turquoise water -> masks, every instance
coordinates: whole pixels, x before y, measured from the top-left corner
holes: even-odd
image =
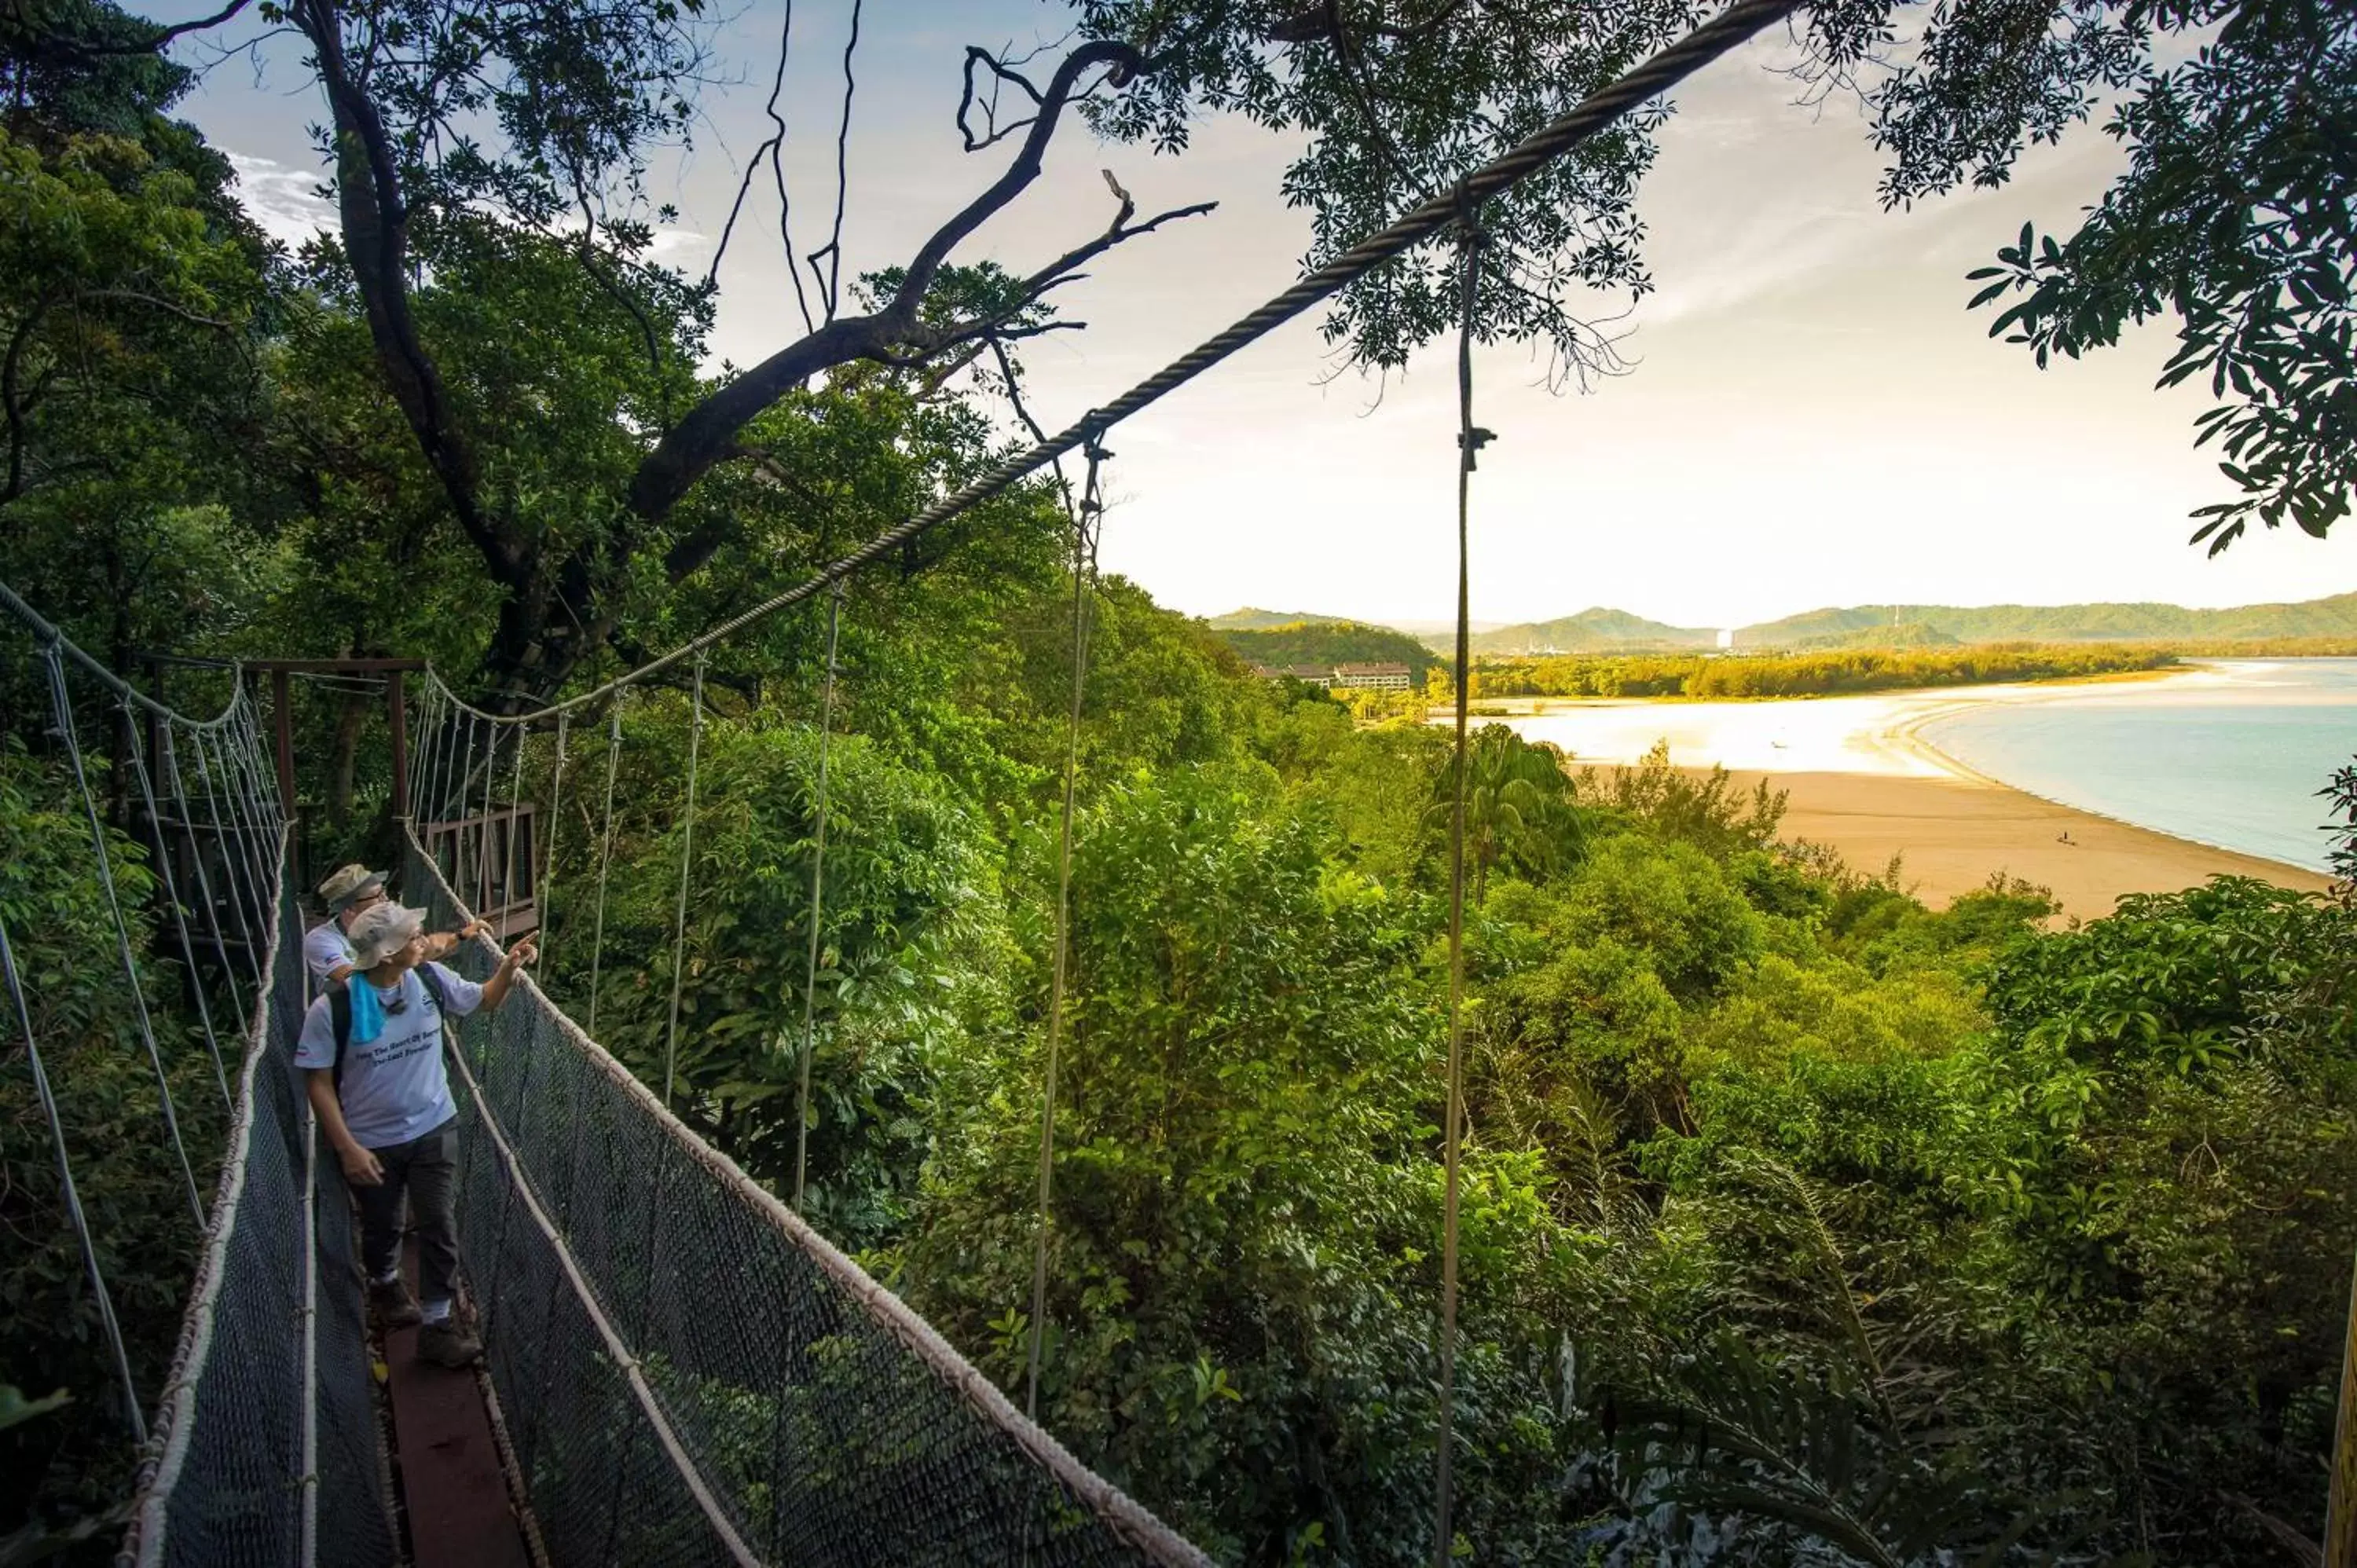
[[[2153,688],[2104,684],[2035,703],[1991,704],[1929,722],[1920,733],[1932,746],[1994,779],[2059,802],[2207,843],[2322,870],[2326,845],[2324,803],[2317,795],[2332,771],[2357,755],[2357,660],[2205,660],[2198,676]]]

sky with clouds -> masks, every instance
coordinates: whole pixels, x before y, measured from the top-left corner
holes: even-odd
[[[1477,356],[1478,420],[1498,433],[1474,481],[1474,614],[1491,622],[1549,618],[1601,603],[1684,625],[1732,626],[1835,603],[2160,600],[2211,607],[2357,590],[2357,536],[2260,535],[2212,560],[2186,543],[2189,510],[2228,491],[2190,436],[2201,390],[2152,391],[2169,340],[2153,328],[2110,352],[2040,372],[2022,349],[1989,339],[1963,278],[2028,220],[2067,224],[2117,168],[2118,150],[2094,127],[2024,157],[2013,184],[1887,213],[1875,199],[1878,163],[1854,104],[1798,105],[1781,36],[1721,59],[1683,88],[1641,200],[1656,289],[1621,321],[1631,371],[1585,393],[1548,389],[1544,357],[1502,345]],[[1279,331],[1114,434],[1103,560],[1178,609],[1211,615],[1245,604],[1390,620],[1442,619],[1453,608],[1454,350],[1437,347],[1385,385],[1341,375],[1308,318]],[[1035,412],[1052,429],[1108,399],[1284,287],[1308,248],[1307,216],[1285,207],[1277,186],[1290,145],[1241,122],[1211,120],[1175,158],[1064,131],[1038,185],[958,254],[1034,266],[1104,226],[1109,168],[1147,210],[1210,199],[1219,209],[1121,247],[1063,302],[1089,328],[1042,338],[1027,354]],[[1070,24],[1062,6],[1039,0],[867,0],[861,16],[845,231],[845,274],[893,263],[998,172],[1000,152],[963,156],[952,121],[964,46],[1053,42]],[[247,203],[274,233],[297,240],[327,219],[309,130],[323,111],[297,55],[283,39],[214,62],[184,111],[233,157]],[[661,161],[652,186],[680,214],[660,242],[664,261],[702,274],[760,136],[782,11],[772,2],[736,10],[721,27],[696,145]],[[781,110],[796,247],[815,248],[830,220],[850,0],[798,0]],[[770,191],[749,200],[722,268],[716,356],[748,363],[800,332]]]

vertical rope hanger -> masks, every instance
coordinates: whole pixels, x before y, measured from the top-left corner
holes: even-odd
[[[113,919],[124,976],[133,1002],[139,1032],[157,1083],[161,1113],[182,1173],[194,1220],[200,1232],[205,1227],[204,1208],[178,1125],[173,1096],[131,947],[129,929],[116,888],[102,829],[83,764],[59,645],[52,639],[43,646],[57,732],[68,756],[91,830],[93,853]]]
[[[511,908],[517,902],[514,876],[516,861],[516,844],[520,825],[521,797],[527,727],[519,724],[517,729],[510,804],[505,832],[501,888],[501,908]]]
[[[231,849],[215,784],[210,747],[205,733],[198,730],[191,737],[195,741],[197,768],[204,789],[209,821],[214,843],[221,853],[226,892],[233,917],[243,915],[245,893],[237,867],[237,854]],[[257,1002],[262,994],[264,981],[261,944],[249,940],[246,943],[248,966],[253,972]],[[247,934],[247,923],[242,918],[237,919],[242,938]],[[216,913],[215,930],[217,943],[221,940]],[[201,850],[198,857],[201,867],[203,858]]]
[[[671,1107],[674,1088],[678,1028],[683,975],[685,918],[693,864],[693,834],[696,804],[702,716],[702,699],[707,659],[700,654],[695,661],[691,703],[691,724],[685,809],[683,816],[681,877],[675,917],[673,964],[667,1026],[663,1101],[666,1108]]]
[[[59,1112],[35,1034],[5,925],[0,923],[0,979],[4,979],[11,1006],[25,1039],[31,1076],[50,1136],[61,1196],[78,1243],[122,1391],[125,1412],[135,1442],[144,1445],[147,1434],[135,1380],[129,1365],[124,1338],[74,1178]]]
[[[845,585],[838,579],[829,597],[826,648],[815,798],[815,814],[804,1001],[797,1100],[797,1138],[792,1207],[798,1214],[803,1210],[814,1037],[815,983],[821,948],[821,925],[823,909],[823,866],[829,816],[829,757],[832,720],[836,692],[839,619]]]
[[[613,837],[613,809],[618,763],[622,736],[621,721],[622,696],[617,694],[609,718],[609,732],[592,944],[592,956],[588,985],[589,994],[585,1031],[595,1039],[602,950],[602,940]]]
[[[225,1108],[234,1103],[202,978],[197,968],[194,944],[178,888],[172,847],[166,843],[163,824],[140,740],[133,704],[127,697],[121,701],[126,746],[147,819],[155,832],[157,850],[156,862],[164,889],[166,902],[171,911],[206,1043],[216,1070],[216,1077]]]
[[[1026,1414],[1036,1421],[1045,1322],[1045,1305],[1051,1207],[1054,1116],[1070,940],[1070,898],[1071,848],[1089,625],[1088,609],[1103,512],[1100,466],[1114,455],[1102,446],[1102,428],[1092,428],[1084,445],[1088,466],[1082,499],[1073,519],[1073,594],[1071,679],[1060,830],[1049,1018],[1044,1058],[1036,1235],[1028,1363]]]
[[[1452,1548],[1454,1375],[1458,1315],[1461,1145],[1463,1121],[1463,932],[1469,677],[1469,482],[1479,450],[1492,435],[1473,424],[1472,358],[1481,237],[1470,192],[1460,185],[1458,228],[1461,281],[1458,368],[1459,417],[1457,501],[1458,585],[1456,614],[1454,739],[1451,767],[1453,802],[1450,843],[1448,1041],[1447,1067],[1442,1305],[1439,1353],[1439,1414],[1437,1448],[1435,1568],[1450,1568]]]
[[[538,912],[542,950],[544,964],[551,913],[549,888],[553,886],[556,864],[556,836],[561,819],[562,789],[566,764],[571,714],[560,714],[554,739],[548,827],[541,848],[543,867],[533,886]]]
[[[178,765],[172,726],[167,724],[159,733],[160,764],[167,789],[178,802],[180,822],[188,835],[198,890],[215,953],[232,1001],[235,996],[235,980],[231,973],[228,950],[220,926],[218,908],[201,845],[196,843],[191,803]]]

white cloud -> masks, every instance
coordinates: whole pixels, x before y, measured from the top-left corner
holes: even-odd
[[[319,171],[293,168],[270,159],[231,151],[227,154],[239,185],[242,205],[265,233],[294,247],[303,244],[323,230],[333,231],[337,222],[333,204],[320,194],[324,176]]]

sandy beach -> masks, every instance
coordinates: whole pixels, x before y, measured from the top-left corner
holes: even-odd
[[[1908,777],[1838,772],[1736,773],[1747,789],[1762,776],[1789,794],[1783,836],[1829,844],[1856,868],[1877,873],[1900,854],[1901,885],[1935,908],[2002,872],[2050,888],[2066,915],[2088,919],[2107,914],[2123,893],[2179,890],[2217,875],[2250,875],[2298,889],[2322,891],[2330,879],[2300,867],[2219,849],[2081,811],[1974,776]]]
[[[1783,835],[1830,846],[1860,871],[1878,872],[1899,855],[1901,883],[1934,908],[2002,873],[2050,888],[2066,916],[2085,918],[2106,915],[2122,894],[2179,889],[2220,874],[2259,877],[2295,889],[2322,891],[2330,879],[2306,868],[2197,843],[2050,801],[1981,775],[1932,746],[1920,732],[1934,719],[1991,703],[2042,702],[2088,691],[2084,684],[2039,683],[1749,703],[1545,702],[1505,719],[1527,736],[1562,745],[1583,761],[1607,765],[1632,761],[1666,737],[1674,763],[1689,768],[1725,767],[1748,789],[1763,776],[1789,795]],[[2139,682],[2147,691],[2165,686],[2196,690],[2211,676],[2197,668]]]

